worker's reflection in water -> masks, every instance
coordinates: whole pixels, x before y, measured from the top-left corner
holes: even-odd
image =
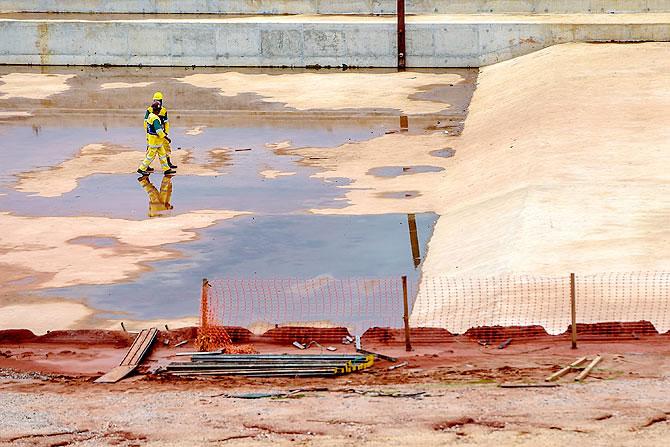
[[[148,217],[158,217],[169,216],[173,207],[170,202],[172,193],[172,176],[167,175],[163,177],[160,187],[160,191],[151,183],[148,176],[140,177],[138,180],[148,195],[149,199],[149,206]]]

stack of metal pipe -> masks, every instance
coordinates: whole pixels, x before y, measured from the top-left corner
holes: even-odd
[[[217,376],[279,377],[300,377],[333,376],[359,371],[371,367],[374,362],[374,356],[358,354],[225,354],[218,352],[210,353],[192,353],[190,362],[173,362],[166,366],[166,373],[178,376],[192,376],[196,375]]]

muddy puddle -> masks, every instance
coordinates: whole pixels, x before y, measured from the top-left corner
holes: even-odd
[[[0,307],[24,297],[75,300],[102,312],[98,317],[117,319],[165,319],[197,316],[201,278],[241,278],[392,277],[406,274],[416,280],[437,215],[433,214],[329,215],[314,214],[312,210],[346,207],[347,178],[315,178],[319,170],[291,151],[298,148],[330,149],[395,133],[411,136],[446,128],[458,133],[477,77],[471,69],[400,74],[370,70],[344,74],[326,70],[131,69],[38,67],[0,67],[0,226],[16,225],[0,238],[0,262],[18,295],[0,300]],[[142,120],[147,101],[158,88],[164,92],[170,112],[173,162],[179,166],[177,175],[168,179],[157,173],[141,180],[134,173],[146,150]],[[370,174],[387,177],[436,172],[443,168],[420,165],[378,167]],[[397,82],[399,86],[391,95],[345,93],[358,84],[373,81],[379,76],[381,91]],[[412,199],[420,191],[400,191],[387,197]],[[322,83],[329,91],[309,91]]]
[[[383,277],[407,275],[416,280],[419,271],[415,266],[407,214],[388,214],[364,216],[274,215],[240,217],[203,230],[198,241],[180,245],[181,258],[173,260],[151,263],[151,271],[133,282],[108,286],[83,286],[48,290],[47,294],[87,300],[90,305],[100,309],[119,309],[129,313],[126,318],[140,319],[171,318],[194,315],[198,313],[201,278],[250,278]],[[421,257],[425,252],[437,216],[431,213],[415,214],[416,237]]]

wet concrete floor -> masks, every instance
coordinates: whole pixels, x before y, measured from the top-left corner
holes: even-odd
[[[401,109],[357,108],[297,110],[251,91],[223,97],[217,90],[184,85],[178,81],[184,69],[103,69],[0,67],[0,213],[32,218],[38,229],[42,218],[69,217],[76,231],[79,219],[106,218],[121,222],[192,217],[203,210],[229,210],[248,214],[193,227],[194,236],[167,244],[158,251],[167,253],[155,261],[137,260],[137,272],[119,281],[105,281],[104,274],[87,272],[84,261],[81,274],[64,287],[46,287],[43,265],[67,261],[37,258],[28,271],[11,264],[2,265],[20,295],[74,299],[99,311],[98,318],[167,319],[198,315],[200,279],[230,277],[245,278],[382,277],[420,274],[420,266],[411,245],[408,214],[338,216],[313,214],[311,209],[344,207],[344,186],[349,179],[324,180],[311,177],[318,171],[290,152],[297,148],[333,148],[348,143],[373,139],[390,132],[419,133],[447,128],[458,133],[467,105],[476,76],[470,71],[451,71],[463,77],[465,85],[431,85],[420,91],[421,101],[431,97],[431,88],[436,90],[433,100],[445,102],[445,112],[406,117]],[[157,173],[141,181],[134,172],[144,153],[143,111],[157,87],[164,91],[170,115],[174,154],[180,154],[178,175],[168,179]],[[55,93],[43,93],[40,100],[19,88],[3,91],[3,75],[16,74],[67,76],[64,88],[60,78],[53,79]],[[142,243],[134,247],[116,235],[85,230],[64,244],[114,252],[147,249]],[[0,238],[0,252],[16,251],[30,255],[30,239],[20,235],[25,229],[16,228]],[[430,212],[411,217],[416,223],[420,256],[424,254],[437,216]],[[374,175],[391,176],[436,171],[432,166],[379,167]],[[1,297],[1,307],[15,298]],[[151,85],[141,84],[150,73]],[[100,86],[116,82],[111,90]],[[156,237],[149,230],[142,238]],[[179,230],[191,231],[188,224]]]

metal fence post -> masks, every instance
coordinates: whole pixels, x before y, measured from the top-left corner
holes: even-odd
[[[576,314],[576,295],[575,274],[571,272],[570,277],[570,287],[571,309],[571,349],[577,349],[577,337]]]
[[[402,278],[403,294],[404,315],[403,319],[404,321],[405,339],[406,351],[410,351],[412,350],[410,338],[409,314],[408,301],[408,295],[407,276],[403,274]]]
[[[200,325],[202,329],[208,328],[209,323],[208,294],[207,290],[209,285],[207,278],[203,278],[202,282],[201,297],[201,306]]]
[[[403,71],[406,66],[406,57],[405,50],[406,52],[405,37],[405,0],[397,0],[397,37],[398,59],[397,64],[398,70]]]

